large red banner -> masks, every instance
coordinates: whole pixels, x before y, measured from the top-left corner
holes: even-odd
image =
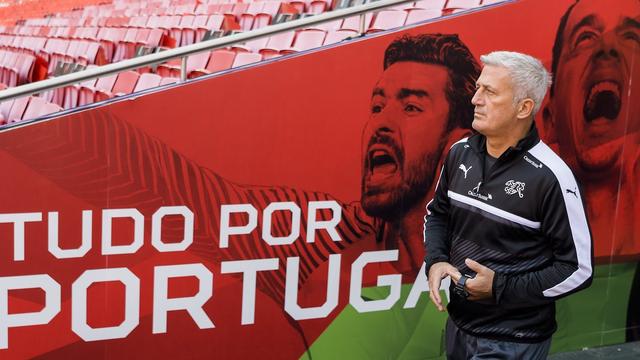
[[[4,358],[135,357],[207,358],[300,357],[432,358],[442,355],[441,332],[444,318],[428,302],[426,277],[423,270],[423,215],[436,183],[439,166],[451,144],[470,133],[469,102],[479,68],[476,58],[494,50],[517,50],[540,58],[555,74],[555,84],[536,120],[541,135],[570,164],[583,187],[598,263],[607,264],[637,259],[640,249],[637,191],[640,113],[637,91],[638,69],[640,4],[636,1],[564,1],[521,1],[454,16],[394,32],[386,32],[317,51],[292,56],[80,110],[55,118],[0,132],[0,356]],[[610,310],[625,317],[627,301],[638,289],[624,292]],[[568,348],[595,345],[585,342],[564,346]]]

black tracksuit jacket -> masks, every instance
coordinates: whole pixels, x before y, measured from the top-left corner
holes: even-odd
[[[503,153],[490,169],[484,169],[486,149],[485,136],[476,134],[453,145],[444,163],[433,200],[428,204],[424,230],[426,253],[425,259],[427,275],[431,264],[442,261],[449,262],[463,274],[476,275],[465,264],[465,259],[470,258],[495,271],[493,286],[493,299],[482,301],[470,301],[456,295],[451,284],[448,312],[455,324],[464,331],[475,336],[517,342],[538,342],[549,338],[556,329],[554,300],[589,286],[592,278],[593,258],[592,242],[581,194],[571,170],[539,137],[534,124],[526,137]]]

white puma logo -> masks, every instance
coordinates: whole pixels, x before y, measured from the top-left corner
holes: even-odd
[[[465,168],[467,167],[463,164],[460,164],[459,169],[463,171],[464,172],[464,176],[465,180],[467,177],[467,173],[472,167],[471,165],[469,168]]]

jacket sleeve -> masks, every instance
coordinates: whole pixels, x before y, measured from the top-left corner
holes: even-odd
[[[581,194],[571,172],[558,179],[545,194],[539,209],[541,216],[541,230],[542,234],[551,248],[552,256],[547,265],[538,270],[524,273],[507,275],[495,272],[493,282],[493,292],[496,303],[505,306],[532,306],[545,304],[590,286],[592,279],[593,260],[592,241]],[[564,190],[568,185],[570,190],[575,189],[575,193]]]
[[[447,168],[452,155],[450,151],[442,167],[434,195],[434,198],[427,204],[426,209],[427,213],[424,220],[425,264],[426,262],[425,270],[428,276],[430,267],[435,263],[443,261],[449,261],[450,248],[450,244],[448,236],[448,217],[450,204],[448,196],[449,172]]]

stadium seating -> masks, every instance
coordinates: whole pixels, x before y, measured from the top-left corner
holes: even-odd
[[[360,5],[372,0],[255,0],[248,2],[237,0],[78,0],[8,0],[9,6],[0,9],[0,86],[12,87],[81,70],[89,66],[98,66],[174,47],[189,45],[203,40],[241,31],[249,31],[273,24],[347,7]],[[360,35],[361,19],[359,15],[254,40],[228,48],[191,55],[187,61],[187,78],[193,78],[279,56],[337,43]],[[67,109],[177,81],[180,76],[180,58],[155,67],[147,67],[42,93],[36,100],[23,99],[1,104],[0,123],[17,121],[58,109]],[[429,20],[443,15],[499,2],[501,0],[422,0],[391,7],[365,16],[365,33],[379,32]]]
[[[208,61],[206,67],[195,69],[188,74],[189,78],[193,78],[204,75],[228,69],[232,67],[236,56],[236,52],[225,50],[215,50],[210,53]]]
[[[407,12],[403,10],[383,10],[378,13],[370,27],[368,28],[367,32],[375,32],[387,30],[399,27],[404,26],[407,16]]]

